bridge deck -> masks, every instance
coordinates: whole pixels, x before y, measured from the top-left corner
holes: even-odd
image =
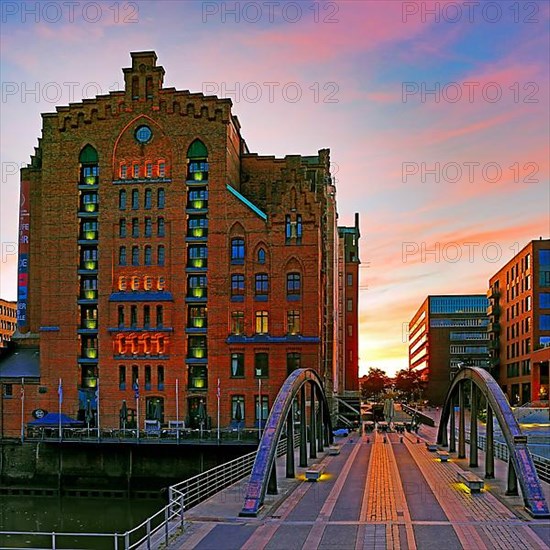
[[[399,434],[374,434],[344,438],[340,455],[329,456],[328,451],[319,455],[326,465],[324,477],[317,483],[304,482],[304,469],[297,469],[296,479],[284,480],[284,459],[278,463],[279,495],[268,497],[259,518],[238,518],[243,503],[245,481],[237,484],[189,511],[186,532],[170,545],[170,550],[195,548],[204,550],[225,549],[339,549],[447,549],[546,549],[550,538],[550,522],[532,519],[523,511],[523,500],[519,497],[503,497],[506,477],[506,464],[496,460],[497,478],[486,483],[486,491],[472,495],[456,481],[456,472],[467,465],[466,461],[453,458],[447,463],[441,463],[414,434],[405,434],[401,443]],[[420,433],[433,442],[436,432],[423,426]],[[471,469],[483,478],[483,468]],[[548,484],[543,485],[548,499],[550,493]],[[480,451],[480,465],[484,457]]]

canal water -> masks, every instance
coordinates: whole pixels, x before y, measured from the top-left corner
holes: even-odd
[[[0,495],[0,531],[13,531],[70,533],[122,533],[136,526],[159,510],[166,504],[161,498],[154,499],[103,498]],[[57,548],[91,548],[98,550],[114,548],[114,539],[98,539],[68,538],[60,537]],[[33,535],[20,537],[0,535],[0,548],[18,547],[23,548],[39,547],[51,548],[46,538]]]

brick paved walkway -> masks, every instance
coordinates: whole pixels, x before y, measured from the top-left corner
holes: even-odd
[[[530,519],[524,512],[519,497],[503,497],[500,490],[504,483],[491,480],[487,485],[488,490],[472,495],[457,482],[457,472],[465,467],[466,462],[454,459],[442,464],[415,435],[375,434],[352,436],[343,440],[341,455],[318,454],[325,464],[327,476],[318,483],[303,482],[303,469],[297,469],[296,479],[284,480],[284,461],[278,464],[280,486],[279,496],[269,496],[259,518],[238,518],[243,501],[244,481],[188,511],[186,532],[170,545],[170,550],[199,549],[205,550],[258,549],[280,550],[307,549],[369,550],[402,549],[406,550],[457,549],[487,550],[500,549],[549,549],[550,522]],[[497,476],[506,471],[503,463],[497,467]]]

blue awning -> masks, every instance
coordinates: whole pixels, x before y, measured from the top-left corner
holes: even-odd
[[[62,426],[82,426],[85,424],[82,422],[74,419],[64,414],[60,414],[55,412],[51,412],[40,418],[27,423],[28,426],[58,426],[60,422]]]
[[[140,301],[144,302],[173,301],[173,296],[170,292],[164,291],[146,291],[142,292],[134,291],[128,292],[115,292],[110,295],[109,301],[114,302],[121,302]]]
[[[3,379],[11,378],[15,379],[28,378],[40,378],[40,367],[39,352],[38,348],[19,348],[0,360],[0,378]]]

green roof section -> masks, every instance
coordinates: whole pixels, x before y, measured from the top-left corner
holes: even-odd
[[[187,158],[191,159],[198,158],[205,158],[209,155],[206,147],[203,142],[197,139],[189,146],[187,153]]]
[[[234,188],[228,184],[226,184],[226,187],[233,195],[247,206],[256,214],[265,221],[267,221],[267,214],[261,210],[245,197]]]

